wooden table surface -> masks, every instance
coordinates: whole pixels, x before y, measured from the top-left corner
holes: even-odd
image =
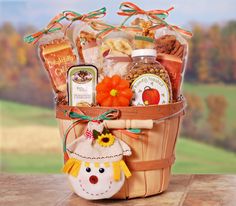
[[[110,200],[90,201],[84,200],[72,193],[70,190],[66,177],[62,175],[24,175],[4,174],[0,174],[0,206],[11,206],[15,205],[20,206],[25,206],[38,205],[42,206],[55,205],[60,206],[64,205],[69,206],[99,206],[103,205],[126,206],[182,206],[236,206],[236,175],[174,175],[172,177],[168,191],[162,194],[146,198],[139,198],[128,200]]]

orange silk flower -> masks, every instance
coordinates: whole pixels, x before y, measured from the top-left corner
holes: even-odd
[[[97,103],[101,105],[102,106],[112,107],[119,106],[129,106],[130,102],[131,99],[133,95],[132,91],[129,87],[129,81],[122,79],[119,75],[115,75],[111,77],[106,77],[98,84],[96,88],[97,94],[96,99]]]

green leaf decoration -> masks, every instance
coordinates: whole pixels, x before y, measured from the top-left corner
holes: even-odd
[[[100,134],[101,136],[101,133],[97,132],[99,131],[93,130],[93,135],[94,139],[97,139]]]
[[[103,132],[102,130],[102,134],[109,134],[110,133],[109,129],[108,129],[104,127]]]

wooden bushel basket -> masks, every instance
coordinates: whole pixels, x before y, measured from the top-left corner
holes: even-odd
[[[175,148],[176,142],[180,128],[182,116],[183,116],[185,107],[185,100],[175,103],[163,105],[139,107],[119,107],[115,109],[120,110],[120,120],[142,120],[143,122],[152,120],[153,124],[152,129],[142,129],[143,133],[138,139],[126,135],[118,128],[112,130],[113,134],[128,144],[132,150],[132,155],[125,158],[126,163],[131,171],[132,175],[125,183],[121,190],[112,198],[117,199],[126,199],[138,197],[144,197],[157,194],[167,190],[171,173],[171,168],[175,160]],[[61,105],[56,108],[57,116],[59,122],[60,134],[62,138],[66,130],[75,120],[71,120],[68,116],[67,113],[73,109],[73,107]],[[95,117],[112,108],[100,107],[76,107],[81,113],[93,117]],[[68,136],[67,142],[69,143],[80,136],[86,127],[86,123],[82,123],[77,125]]]

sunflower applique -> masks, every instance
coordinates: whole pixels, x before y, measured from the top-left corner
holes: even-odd
[[[97,141],[98,144],[103,147],[108,147],[114,144],[115,138],[111,133],[105,133],[107,134],[102,134],[98,136]]]

